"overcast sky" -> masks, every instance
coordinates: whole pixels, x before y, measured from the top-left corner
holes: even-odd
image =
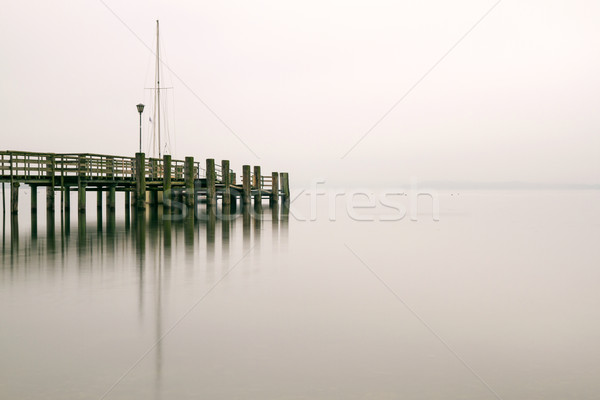
[[[500,1],[464,0],[452,1],[263,1],[72,1],[3,2],[0,17],[0,115],[2,123],[2,149],[63,152],[88,152],[133,155],[138,149],[138,116],[135,105],[141,101],[148,105],[144,117],[144,139],[147,144],[152,97],[147,87],[153,86],[154,56],[146,46],[155,47],[155,19],[160,19],[165,86],[173,87],[166,98],[173,156],[230,159],[236,171],[245,163],[262,165],[264,171],[287,170],[296,183],[322,177],[332,183],[403,183],[413,176],[423,180],[562,182],[596,184],[600,182],[600,1]],[[401,99],[400,103],[381,119]]]

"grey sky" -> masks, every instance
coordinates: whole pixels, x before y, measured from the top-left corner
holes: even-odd
[[[154,46],[155,20],[160,19],[164,60],[183,82],[166,71],[163,83],[174,87],[168,101],[175,156],[229,158],[236,169],[245,163],[262,165],[265,170],[288,170],[298,183],[321,177],[331,182],[406,182],[411,175],[424,180],[479,181],[519,181],[599,183],[600,77],[600,3],[593,1],[503,1],[342,161],[342,156],[496,1],[350,2],[346,1],[260,2],[106,1],[107,5],[149,46]],[[150,105],[154,62],[152,53],[98,0],[62,1],[4,2],[0,16],[0,116],[2,120],[2,149],[65,152],[91,152],[133,155],[138,145],[138,116],[134,105],[141,101]],[[195,96],[202,99],[259,157],[259,161]],[[144,131],[150,128],[145,114]]]

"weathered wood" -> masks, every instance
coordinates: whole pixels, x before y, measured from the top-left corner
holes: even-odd
[[[108,211],[112,211],[115,210],[116,204],[116,189],[115,185],[110,185],[106,194],[106,207]]]
[[[152,157],[149,161],[150,165],[150,181],[156,181],[159,179],[158,166],[158,160]],[[148,201],[151,206],[155,206],[158,205],[159,201],[158,191],[154,189],[155,190],[149,190],[148,197]]]
[[[101,209],[103,204],[102,191],[102,187],[98,185],[96,194],[97,198],[97,208],[100,209]]]
[[[282,199],[283,204],[288,202],[290,198],[289,181],[288,173],[281,173],[280,175],[281,179]]]
[[[135,158],[96,154],[61,154],[5,151],[1,153],[4,172],[1,177],[8,183],[12,194],[18,198],[18,193],[14,193],[14,182],[46,187],[47,208],[54,211],[56,190],[61,190],[60,206],[63,211],[70,210],[70,186],[77,185],[78,197],[78,210],[85,211],[86,205],[86,190],[97,191],[98,206],[102,207],[102,202],[106,201],[107,210],[114,208],[116,190],[126,192],[126,208],[132,205],[145,209],[147,192],[153,204],[156,196],[158,201],[169,203],[175,191],[190,195],[182,199],[187,205],[193,206],[199,194],[206,194],[207,204],[215,207],[220,196],[224,205],[234,207],[240,195],[242,204],[250,204],[253,196],[256,203],[261,203],[264,195],[269,194],[271,205],[279,200],[279,194],[289,199],[289,179],[284,186],[286,176],[273,173],[270,177],[262,178],[260,165],[255,167],[253,175],[250,166],[244,166],[244,174],[241,182],[237,182],[235,173],[230,170],[230,162],[224,159],[218,177],[214,159],[207,159],[206,180],[198,178],[198,167],[193,162],[193,158],[189,157],[184,161],[173,160],[167,155],[162,159],[146,159],[145,153],[137,153]],[[32,213],[37,209],[37,191],[32,192]],[[102,190],[107,191],[106,200],[102,199]],[[15,201],[14,207],[18,211],[18,206]],[[263,187],[263,180],[268,183]]]
[[[231,204],[231,190],[230,186],[231,182],[230,179],[230,175],[229,168],[230,170],[229,160],[222,160],[222,183],[224,184],[224,188],[222,204],[224,209],[229,205]]]
[[[79,183],[78,188],[78,210],[81,214],[86,212],[86,183],[82,181],[82,182]]]
[[[136,158],[135,169],[136,173],[135,184],[135,204],[137,209],[141,210],[145,209],[146,191],[145,163],[145,153],[136,153]]]
[[[55,161],[55,155],[49,155],[46,157],[47,163],[47,174],[49,181],[49,186],[46,187],[46,204],[47,210],[54,211],[55,207],[55,193],[54,189],[55,181],[55,172],[56,168]]]
[[[216,206],[216,178],[215,163],[214,159],[206,159],[206,171],[207,193],[207,205],[212,207]]]
[[[277,204],[279,199],[279,174],[276,172],[272,172],[272,190],[270,198],[270,206],[273,206]]]
[[[243,165],[243,173],[242,177],[243,181],[242,194],[242,204],[245,205],[250,204],[251,194],[251,185],[250,166],[248,165]]]
[[[79,155],[78,158],[78,213],[85,213],[86,209],[86,182],[85,180],[87,172],[87,161],[85,155]]]
[[[65,186],[63,189],[62,193],[63,199],[63,203],[64,211],[66,212],[70,211],[70,188],[69,186]]]
[[[32,185],[34,184],[30,185],[31,193],[31,212],[33,213],[37,213],[37,185]]]
[[[254,166],[254,181],[255,191],[254,200],[255,204],[262,203],[262,186],[261,171],[261,167],[259,166]]]
[[[128,212],[131,206],[131,202],[130,191],[128,190],[126,190],[122,193],[124,193],[124,200],[125,208],[126,212]]]
[[[185,188],[186,192],[185,203],[187,207],[192,207],[194,211],[195,201],[195,193],[194,182],[195,178],[194,167],[194,157],[185,157],[184,171],[185,179]]]
[[[172,164],[171,155],[164,155],[163,158],[163,207],[171,207],[172,193],[171,194]]]
[[[11,187],[11,213],[13,214],[17,214],[18,212],[18,204],[19,186],[19,182],[12,182]]]
[[[107,179],[111,180],[114,179],[114,157],[110,156],[106,158],[106,175]]]

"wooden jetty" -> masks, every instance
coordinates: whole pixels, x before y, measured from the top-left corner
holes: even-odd
[[[223,206],[236,207],[238,197],[242,205],[249,205],[253,199],[255,204],[262,204],[263,199],[268,198],[271,205],[280,201],[287,202],[290,196],[288,173],[273,172],[269,175],[262,175],[260,166],[243,165],[240,181],[227,160],[223,160],[219,166],[214,159],[207,159],[203,166],[192,157],[187,157],[183,160],[173,160],[169,154],[159,158],[146,158],[145,153],[136,153],[134,157],[129,157],[84,153],[45,153],[14,151],[0,151],[0,180],[3,184],[3,206],[6,198],[4,183],[10,183],[11,213],[18,213],[19,185],[24,184],[31,186],[31,212],[37,212],[37,187],[46,187],[46,208],[51,211],[55,210],[55,192],[61,192],[60,203],[61,211],[70,212],[70,191],[77,191],[77,208],[79,212],[86,213],[86,192],[97,192],[98,207],[102,206],[103,192],[106,193],[106,208],[114,211],[116,194],[122,191],[126,208],[144,209],[147,204],[171,208],[178,204],[194,207],[203,200],[209,206],[216,206],[219,198]]]

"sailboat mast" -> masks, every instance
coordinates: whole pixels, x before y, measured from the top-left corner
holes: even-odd
[[[160,118],[160,68],[159,45],[159,22],[160,21],[156,20],[156,32],[157,36],[156,45],[156,78],[157,84],[156,88],[157,106],[157,122],[158,128],[157,133],[158,131],[158,155],[161,159],[161,144],[160,129],[161,125]]]

